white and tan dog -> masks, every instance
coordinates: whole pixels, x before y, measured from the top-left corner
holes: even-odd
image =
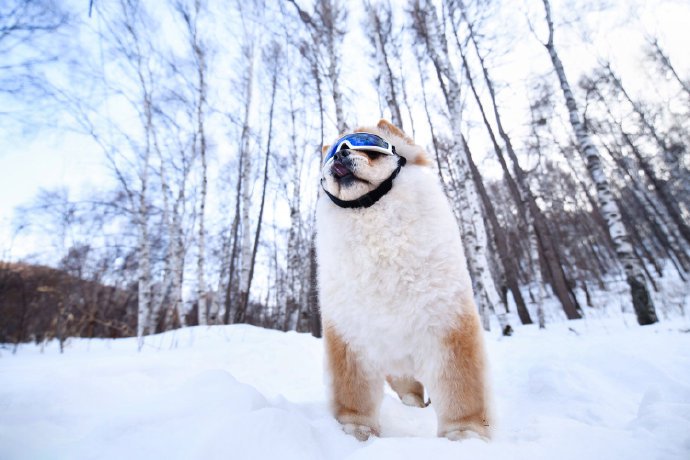
[[[395,146],[396,155],[345,146],[324,163],[320,184],[325,191],[317,205],[317,247],[319,291],[333,412],[346,432],[362,440],[379,433],[379,408],[382,400],[384,380],[388,381],[405,404],[424,407],[424,385],[438,417],[438,435],[457,440],[476,435],[490,438],[490,427],[482,334],[458,227],[435,172],[429,165],[423,150],[395,126],[382,119],[376,127],[355,130],[375,134]]]

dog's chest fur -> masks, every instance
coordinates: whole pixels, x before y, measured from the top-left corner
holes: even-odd
[[[416,374],[419,370],[419,360],[431,358],[426,352],[437,348],[437,343],[462,312],[462,297],[471,296],[471,286],[456,222],[433,172],[425,168],[409,167],[401,172],[391,191],[372,207],[363,209],[341,209],[324,197],[320,199],[317,211],[317,250],[319,266],[320,300],[324,324],[332,325],[349,345],[385,374]]]

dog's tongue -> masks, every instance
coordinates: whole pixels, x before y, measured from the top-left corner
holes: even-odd
[[[349,174],[350,174],[350,172],[345,165],[338,161],[337,161],[333,163],[331,170],[336,177],[341,178]]]

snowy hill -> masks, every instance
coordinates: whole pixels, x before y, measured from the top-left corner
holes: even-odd
[[[495,440],[488,444],[476,439],[457,443],[435,438],[435,419],[432,407],[421,409],[403,406],[389,391],[382,407],[382,437],[361,443],[343,433],[328,411],[323,380],[322,345],[319,340],[303,334],[277,332],[242,325],[188,328],[148,338],[144,351],[137,354],[135,339],[100,340],[71,340],[61,356],[55,343],[43,348],[23,345],[14,356],[9,348],[0,349],[0,459],[347,459],[472,459],[690,459],[690,336],[687,319],[642,328],[618,319],[551,324],[545,332],[532,327],[519,327],[515,336],[506,339],[486,334],[492,371],[496,412],[499,423]]]

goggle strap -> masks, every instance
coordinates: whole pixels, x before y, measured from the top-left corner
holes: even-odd
[[[367,208],[373,205],[392,189],[393,181],[407,161],[405,157],[398,155],[398,165],[394,172],[375,189],[359,198],[355,200],[346,201],[338,198],[333,195],[326,190],[322,182],[321,185],[323,190],[333,203],[342,208]]]

